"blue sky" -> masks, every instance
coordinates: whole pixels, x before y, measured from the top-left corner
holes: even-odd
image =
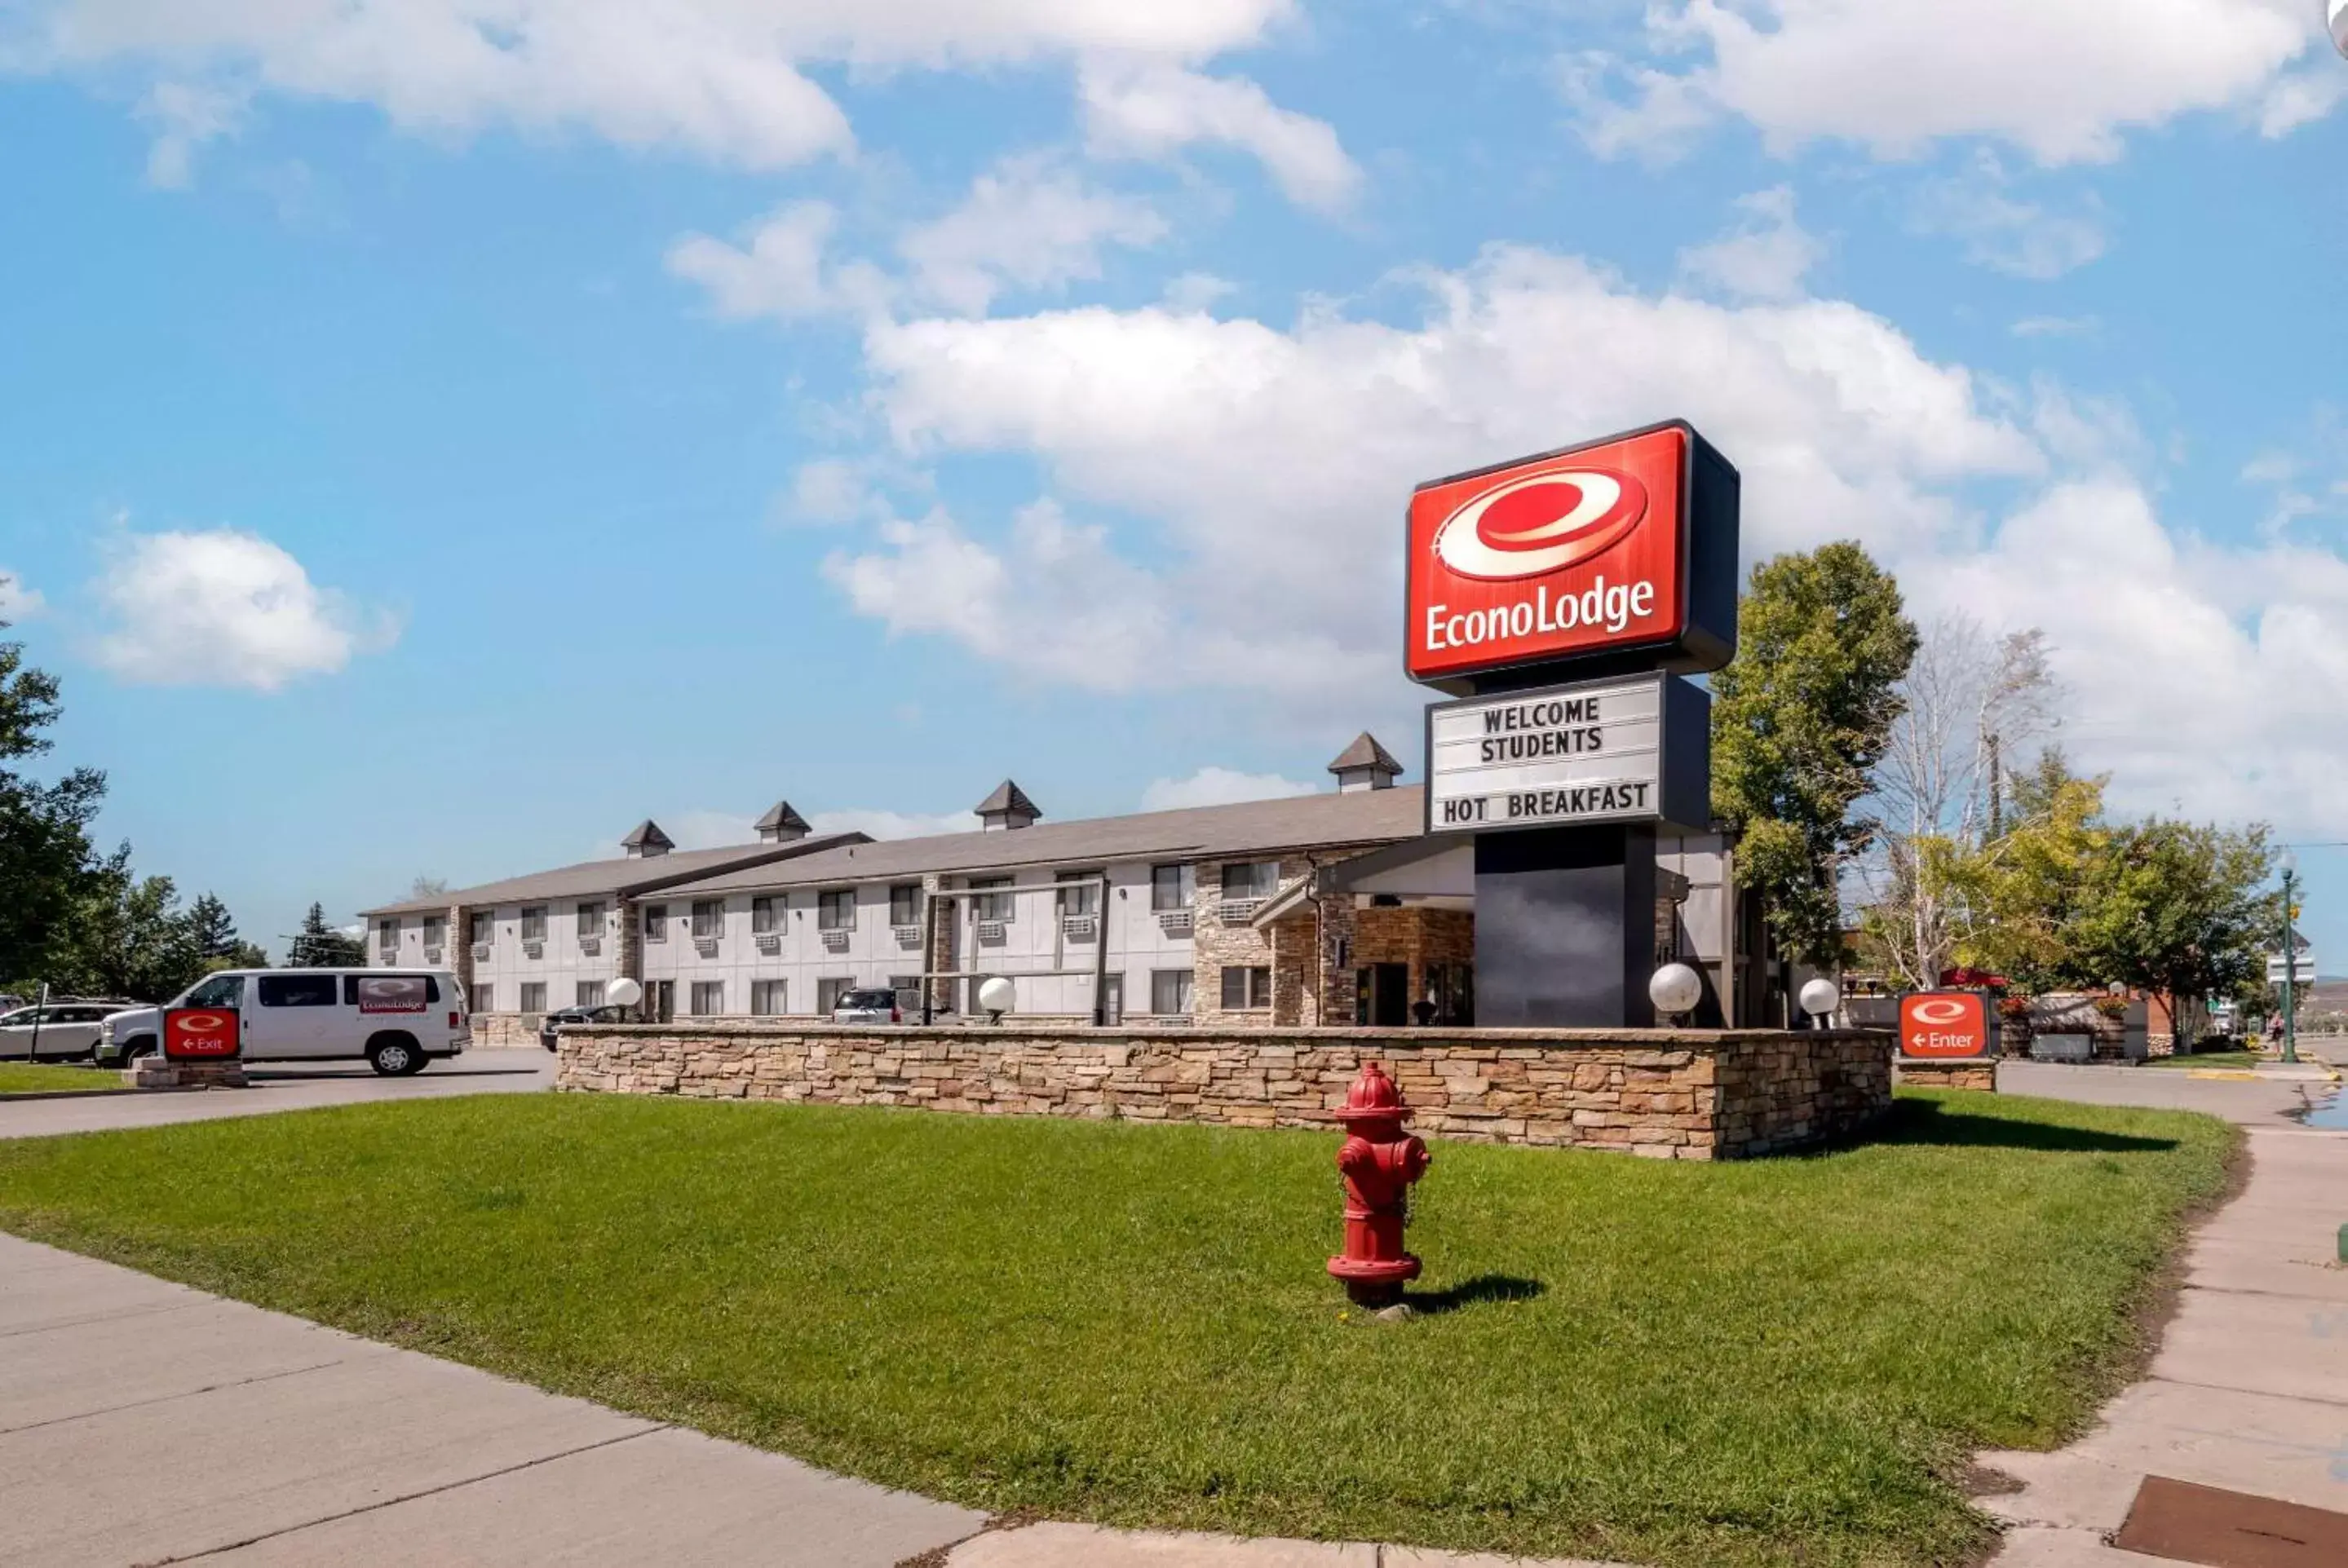
[[[1077,0],[682,0],[660,12],[612,1],[34,0],[0,26],[0,554],[20,638],[68,683],[59,755],[110,773],[105,834],[271,936],[315,897],[340,917],[428,874],[460,884],[602,852],[647,814],[689,842],[725,840],[780,794],[819,820],[901,830],[959,814],[1009,773],[1057,817],[1303,785],[1365,724],[1406,753],[1418,697],[1397,672],[1398,520],[1411,481],[1674,414],[1693,417],[1746,472],[1747,555],[1858,536],[1899,573],[1919,614],[2046,630],[2064,684],[2061,736],[2125,809],[2270,821],[2295,839],[2348,839],[2335,782],[2348,767],[2348,417],[2341,405],[2348,72],[2296,0],[2169,0],[2133,29],[2103,2],[1375,5],[1214,0],[1164,9]],[[2348,851],[2309,851],[2312,927],[2329,955],[2348,944]]]

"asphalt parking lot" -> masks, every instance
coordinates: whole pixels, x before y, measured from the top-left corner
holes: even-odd
[[[491,1092],[525,1092],[544,1090],[552,1084],[553,1058],[540,1048],[475,1050],[452,1060],[434,1061],[421,1073],[410,1078],[384,1078],[362,1061],[255,1063],[247,1069],[252,1086],[242,1090],[169,1091],[0,1101],[0,1139],[146,1126],[360,1102]],[[94,1073],[100,1081],[116,1081],[115,1073]]]

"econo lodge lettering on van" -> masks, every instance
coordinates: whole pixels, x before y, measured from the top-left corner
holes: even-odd
[[[1668,425],[1606,443],[1422,486],[1413,496],[1409,517],[1407,671],[1422,680],[1674,640],[1685,621],[1683,536],[1690,435],[1683,426]]]

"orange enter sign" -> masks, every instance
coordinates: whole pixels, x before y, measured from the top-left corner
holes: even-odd
[[[1900,1036],[1902,1054],[1916,1059],[1972,1059],[1991,1055],[1991,1039],[1984,999],[1978,992],[1943,991],[1906,994],[1900,1000]]]

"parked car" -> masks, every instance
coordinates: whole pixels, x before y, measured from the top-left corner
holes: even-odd
[[[463,991],[452,971],[364,968],[297,968],[221,971],[196,983],[165,1007],[201,1007],[237,1010],[241,1054],[246,1061],[366,1060],[377,1072],[388,1076],[420,1072],[429,1061],[455,1056],[469,1047],[471,1035]],[[159,1050],[164,1009],[149,1007],[113,1012],[101,1024],[95,1052],[101,1062],[127,1061]]]
[[[855,989],[843,993],[834,1003],[829,1020],[836,1024],[891,1024],[902,1022],[902,1016],[894,989],[881,988]]]
[[[92,1055],[105,1018],[127,1004],[119,1000],[71,999],[37,1006],[20,1007],[0,1015],[0,1060],[32,1060],[36,1050],[40,1060],[77,1058]]]
[[[614,1022],[624,1022],[630,1009],[615,1004],[587,1007],[574,1006],[555,1010],[543,1015],[538,1032],[541,1045],[551,1053],[558,1049],[560,1028],[564,1024]]]

